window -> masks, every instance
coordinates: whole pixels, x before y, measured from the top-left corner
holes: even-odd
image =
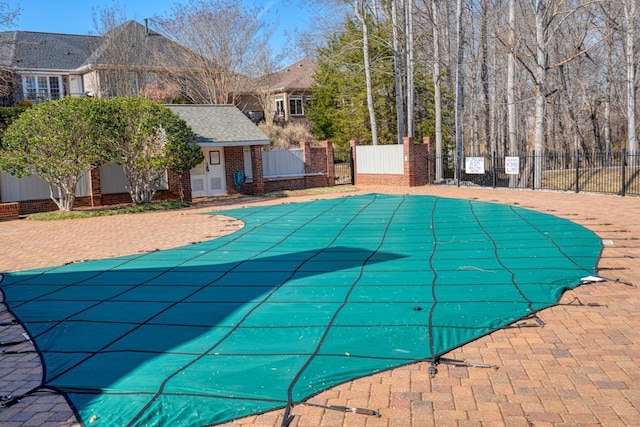
[[[284,115],[284,100],[282,99],[276,99],[275,102],[275,107],[276,105],[275,111],[276,115]]]
[[[128,78],[126,91],[128,92],[123,96],[137,96],[138,94],[138,77],[137,73],[133,72],[129,72],[127,78]]]
[[[293,115],[303,115],[303,102],[301,97],[296,97],[298,98],[292,98],[289,100],[290,114]]]
[[[63,95],[62,91],[61,76],[25,76],[23,79],[23,92],[24,98],[36,103],[44,101],[60,99]]]
[[[158,79],[156,74],[154,73],[145,73],[144,78],[144,83],[147,84],[153,84],[157,83]]]
[[[100,81],[101,97],[108,98],[119,96],[138,96],[138,74],[134,72],[102,71],[101,74]]]
[[[101,91],[101,97],[109,98],[117,96],[117,74],[112,71],[108,71],[101,74],[101,83],[100,87]]]

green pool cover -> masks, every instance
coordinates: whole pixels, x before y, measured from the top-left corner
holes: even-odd
[[[28,331],[42,359],[44,368],[42,387],[62,392],[85,426],[199,426],[221,424],[234,419],[279,408],[291,408],[326,389],[357,378],[418,361],[433,361],[451,350],[556,304],[564,291],[579,285],[581,278],[594,274],[602,243],[594,233],[567,220],[511,206],[425,196],[373,195],[215,212],[244,220],[246,226],[232,235],[175,249],[6,274],[0,284],[7,305]]]

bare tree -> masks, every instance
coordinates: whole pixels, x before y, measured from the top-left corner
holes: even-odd
[[[464,28],[463,13],[465,8],[464,4],[464,0],[457,0],[456,7],[456,35],[457,45],[456,68],[456,93],[455,118],[456,150],[456,162],[455,179],[459,184],[461,177],[461,169],[464,139],[463,138],[463,124],[462,119],[464,102],[463,99],[463,75],[462,71],[464,56],[464,43],[465,37]]]
[[[371,66],[370,62],[369,47],[368,16],[366,0],[354,0],[354,10],[356,16],[360,22],[362,30],[363,40],[364,68],[365,72],[367,95],[367,103],[369,112],[372,141],[372,145],[378,145],[378,140],[377,123],[372,90]]]
[[[397,128],[397,143],[401,144],[405,132],[404,113],[404,103],[403,84],[401,64],[402,63],[401,56],[402,56],[400,42],[397,4],[397,0],[391,0],[391,7],[392,37],[395,85]]]
[[[11,6],[4,2],[0,2],[0,28],[7,28],[12,26],[20,12],[20,8]],[[10,96],[12,90],[14,81],[14,74],[10,69],[0,64],[0,97]],[[3,45],[13,43],[11,40],[0,40],[0,50],[4,47]]]
[[[407,136],[414,138],[414,129],[415,125],[414,114],[414,95],[415,91],[414,78],[415,71],[414,48],[414,0],[405,0],[404,9],[405,9],[406,23],[406,59],[407,65],[406,82],[406,91],[407,95],[406,99],[407,117]]]
[[[281,56],[273,55],[267,47],[261,54],[262,60],[258,61],[258,67],[256,71],[259,73],[259,77],[255,78],[249,83],[249,81],[246,86],[252,88],[251,92],[251,96],[255,97],[261,106],[266,124],[271,124],[275,115],[274,106],[272,100],[272,96],[277,76],[277,65],[282,58]]]
[[[516,0],[509,0],[508,23],[509,21],[508,35],[510,48],[508,52],[507,87],[507,110],[508,132],[508,138],[509,156],[519,155],[520,149],[518,142],[517,133],[516,101],[515,84],[515,56],[513,47],[516,39],[515,12],[515,8]],[[518,174],[510,174],[510,186],[515,188],[518,184]]]
[[[638,142],[636,124],[636,75],[635,50],[635,41],[638,19],[637,0],[623,0],[624,16],[625,50],[627,78],[626,83],[627,87],[626,91],[627,107],[627,148],[630,153],[635,154],[639,154],[638,149]]]
[[[186,4],[175,4],[170,15],[153,19],[153,26],[182,47],[174,50],[174,60],[182,64],[182,69],[176,69],[175,77],[183,80],[190,99],[196,103],[223,104],[235,102],[240,94],[252,89],[246,87],[249,81],[246,76],[255,76],[255,70],[260,69],[259,65],[264,59],[264,53],[272,31],[270,25],[260,18],[261,14],[256,10],[246,8],[239,2],[232,0],[191,0]]]
[[[127,21],[126,7],[116,0],[114,0],[110,6],[96,7],[95,5],[91,10],[94,29],[97,35],[103,35],[114,29]]]
[[[431,0],[433,32],[433,70],[434,92],[435,116],[435,138],[436,148],[435,152],[436,160],[436,165],[435,180],[440,183],[443,179],[443,164],[442,111],[442,99],[440,59],[440,43],[439,32],[440,30],[438,4],[437,0]]]

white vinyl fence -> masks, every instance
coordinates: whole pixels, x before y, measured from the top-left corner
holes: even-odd
[[[404,174],[403,155],[403,145],[397,144],[395,145],[356,146],[356,168],[358,173],[367,174]]]
[[[39,200],[50,199],[49,187],[46,182],[36,175],[32,175],[18,179],[9,174],[4,172],[0,172],[0,189],[1,201],[5,203],[32,200]],[[111,194],[126,193],[126,178],[122,166],[114,163],[110,163],[100,167],[101,189],[102,194]],[[80,180],[76,189],[76,196],[87,196],[91,195],[90,174],[86,173]],[[168,187],[166,173],[160,188],[167,189]]]
[[[127,182],[125,174],[122,166],[115,163],[108,163],[100,167],[100,176],[101,194],[113,194],[126,193],[128,192],[126,188]],[[160,187],[160,189],[168,189],[166,172]]]
[[[50,195],[48,184],[38,176],[33,174],[19,179],[5,172],[0,172],[0,194],[4,203],[11,202],[15,202],[31,200],[38,200],[49,199]],[[76,189],[76,196],[86,196],[90,195],[90,179],[89,174],[85,174],[80,180]],[[57,197],[57,190],[55,194]]]
[[[292,150],[266,150],[262,152],[263,171],[264,179],[292,178],[305,176],[305,171],[304,154],[302,149],[296,149]],[[244,155],[245,174],[248,179],[253,179],[253,174],[251,164],[251,153],[245,150]]]

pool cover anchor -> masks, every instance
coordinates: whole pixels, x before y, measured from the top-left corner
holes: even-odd
[[[447,358],[437,357],[439,358],[430,359],[429,374],[430,378],[434,378],[437,374],[438,370],[437,366],[440,364],[444,364],[449,365],[456,367],[463,367],[486,368],[490,368],[496,370],[500,368],[496,365],[470,362],[466,360],[460,360]]]
[[[377,418],[381,418],[381,414],[378,411],[366,408],[352,407],[345,406],[339,405],[326,405],[316,404],[308,402],[301,402],[302,406],[303,405],[320,408],[342,412],[347,413],[352,413],[370,416]],[[293,404],[290,403],[285,409],[285,412],[281,426],[282,427],[288,427],[293,420],[295,416],[290,413],[293,408]]]
[[[535,312],[527,317],[522,321],[514,325],[505,326],[504,329],[509,329],[533,327],[541,327],[541,328],[545,326],[545,323]],[[534,320],[534,322],[529,322],[526,320]]]
[[[565,306],[574,306],[593,307],[608,307],[608,305],[594,302],[587,303],[583,303],[578,297],[574,297],[570,302],[558,304],[558,305]]]
[[[50,393],[57,394],[57,391],[50,389],[45,386],[40,385],[20,395],[4,395],[0,396],[0,412],[16,404],[21,402],[25,398],[31,396],[37,393]]]

